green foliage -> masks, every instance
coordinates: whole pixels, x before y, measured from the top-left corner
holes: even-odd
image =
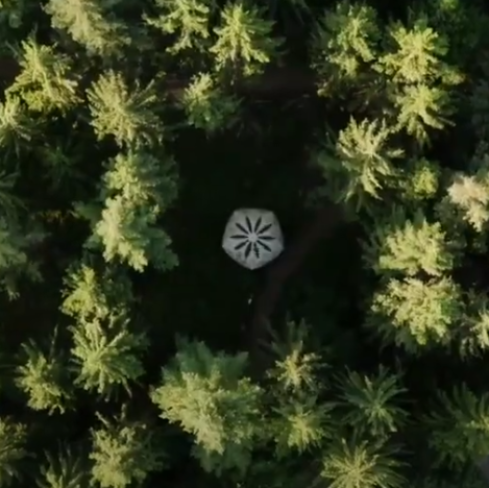
[[[17,369],[17,376],[16,381],[17,385],[28,397],[28,406],[36,410],[46,410],[51,413],[57,411],[63,413],[72,400],[72,396],[70,380],[67,369],[67,365],[64,357],[56,351],[55,337],[54,336],[49,350],[45,353],[42,347],[37,344],[33,341],[23,345],[24,361]]]
[[[402,208],[395,207],[390,216],[383,221],[377,222],[373,231],[368,237],[369,241],[364,246],[363,257],[368,268],[372,268],[376,273],[381,274],[403,273],[409,276],[415,276],[422,271],[429,275],[438,277],[453,268],[455,260],[454,252],[455,248],[454,244],[449,241],[439,222],[429,223],[421,210],[417,210],[410,219]]]
[[[65,445],[56,454],[46,453],[46,461],[41,467],[40,474],[37,479],[37,486],[40,488],[79,488],[86,487],[88,483],[88,472],[86,460],[79,454]]]
[[[127,275],[114,268],[107,268],[99,275],[94,268],[84,263],[75,263],[68,271],[64,281],[63,300],[61,307],[61,312],[75,319],[78,324],[88,324],[94,322],[101,322],[115,315],[125,315],[129,312],[128,307],[133,300],[131,285]]]
[[[396,130],[404,130],[421,145],[429,141],[428,128],[441,129],[449,123],[448,117],[453,113],[452,98],[448,89],[461,83],[464,79],[459,72],[445,61],[448,51],[448,40],[429,26],[427,18],[421,15],[413,20],[408,27],[395,21],[388,30],[388,43],[387,52],[380,57],[374,68],[387,77],[388,95],[397,111],[397,121]]]
[[[0,418],[0,486],[5,487],[11,486],[14,482],[22,477],[20,462],[26,458],[28,454],[25,448],[25,444],[27,439],[27,426],[17,423],[10,418]]]
[[[216,6],[214,0],[155,0],[159,16],[154,18],[146,16],[145,20],[148,24],[157,28],[164,33],[176,37],[174,42],[168,50],[171,54],[176,54],[186,50],[194,49],[201,50],[210,35],[209,30],[209,22],[210,16],[214,11]]]
[[[92,118],[92,125],[98,138],[102,139],[112,135],[119,146],[142,146],[161,143],[164,131],[162,122],[157,113],[160,105],[160,100],[155,81],[151,82],[142,89],[137,82],[132,87],[125,81],[122,74],[109,70],[94,81],[87,91],[87,97]]]
[[[92,430],[92,451],[89,458],[93,461],[92,474],[93,481],[97,482],[102,488],[124,488],[134,483],[139,484],[145,481],[151,472],[158,471],[165,466],[164,462],[165,454],[156,442],[156,438],[153,428],[145,422],[129,420],[124,411],[119,418],[107,419],[99,415],[99,419],[102,425],[98,428]]]
[[[89,54],[95,54],[103,57],[120,54],[123,47],[132,41],[128,35],[126,26],[113,14],[113,6],[118,4],[120,0],[49,0],[44,8],[51,17],[52,26],[56,29],[66,31],[74,40],[85,48]]]
[[[489,299],[485,294],[477,293],[473,291],[469,291],[466,301],[467,305],[461,324],[459,331],[459,340],[461,356],[466,359],[481,355],[489,349]]]
[[[20,59],[21,72],[16,78],[14,82],[8,89],[6,93],[21,97],[30,110],[47,114],[56,109],[61,110],[67,110],[80,101],[77,95],[78,80],[72,73],[70,62],[67,56],[56,53],[52,46],[38,44],[35,39],[31,38],[21,44],[21,49],[17,51],[17,55]]]
[[[273,412],[274,416],[269,427],[276,445],[276,453],[279,458],[284,457],[294,451],[300,454],[304,452],[309,451],[320,446],[324,438],[331,437],[332,433],[330,412],[332,407],[326,404],[321,404],[317,396],[312,394],[304,394],[297,398],[293,397],[286,398],[285,396],[280,399],[278,406],[273,408]]]
[[[486,392],[477,394],[470,390],[466,384],[462,384],[453,388],[449,394],[442,391],[437,392],[438,405],[428,414],[424,420],[426,426],[429,430],[428,442],[436,452],[438,463],[451,466],[455,468],[462,468],[470,462],[476,462],[486,456],[489,449],[489,396]]]
[[[432,347],[438,345],[447,346],[453,338],[454,328],[462,317],[463,309],[461,301],[461,290],[453,281],[445,277],[429,280],[425,282],[418,278],[391,279],[374,295],[367,323],[386,343],[394,343],[412,353],[418,353],[425,347]]]
[[[76,211],[79,215],[88,219],[93,224],[93,233],[85,245],[90,249],[102,247],[104,259],[109,263],[117,261],[127,264],[137,271],[142,271],[150,262],[160,270],[168,270],[178,265],[178,258],[170,248],[171,239],[166,232],[157,225],[161,215],[173,203],[177,195],[177,175],[173,159],[167,156],[163,161],[144,151],[135,152],[131,151],[126,154],[119,154],[109,161],[107,171],[103,177],[98,205],[76,205]],[[98,207],[103,204],[101,214]]]
[[[80,323],[75,326],[70,327],[74,344],[71,350],[72,360],[77,377],[74,383],[87,391],[96,391],[100,396],[110,398],[121,386],[130,393],[130,382],[137,380],[145,373],[140,356],[143,351],[149,346],[145,333],[137,333],[129,331],[129,320],[123,317],[111,316],[105,324],[95,321],[88,323]]]
[[[357,434],[361,436],[366,434],[370,435],[375,439],[385,439],[395,432],[405,423],[407,416],[407,411],[397,405],[399,395],[403,394],[408,391],[400,385],[400,376],[391,373],[381,365],[376,375],[368,376],[350,371],[338,378],[338,386],[341,391],[340,399],[337,403],[342,412],[342,422],[352,427]]]
[[[436,162],[430,161],[424,158],[418,159],[417,158],[408,162],[405,169],[404,173],[399,182],[399,186],[403,194],[403,198],[408,202],[413,202],[413,204],[418,205],[423,201],[432,199],[436,196],[440,186],[441,171],[440,166]]]
[[[370,6],[360,3],[352,3],[347,0],[340,0],[333,9],[329,9],[325,11],[316,29],[312,42],[313,66],[319,75],[319,95],[328,95],[328,89],[331,84],[336,82],[357,83],[365,67],[377,58],[377,46],[380,36],[376,10]]]
[[[373,443],[352,439],[336,438],[327,449],[323,459],[322,477],[326,479],[331,488],[395,488],[403,486],[405,480],[399,472],[401,463],[392,457],[392,452]]]
[[[448,195],[446,199],[442,204],[451,207],[452,211],[458,209],[462,216],[462,219],[474,228],[478,232],[482,232],[489,220],[489,156],[484,155],[479,167],[473,174],[456,173],[450,185],[447,190]]]
[[[297,323],[289,320],[286,326],[286,333],[284,338],[281,338],[275,331],[271,330],[271,337],[272,341],[269,347],[271,352],[274,356],[274,364],[272,368],[268,370],[267,376],[275,381],[278,387],[287,394],[294,392],[298,392],[307,390],[317,392],[317,374],[324,367],[320,356],[311,345],[311,339],[309,329],[304,321]]]
[[[161,410],[161,417],[181,426],[183,430],[194,437],[193,455],[198,459],[205,470],[219,474],[228,469],[236,469],[241,472],[245,472],[251,460],[251,454],[256,438],[261,435],[260,408],[261,391],[259,387],[252,384],[248,378],[244,377],[244,371],[247,365],[247,355],[243,353],[233,356],[222,352],[213,354],[203,342],[179,341],[177,354],[169,365],[163,368],[161,386],[154,389],[151,395],[152,400]]]
[[[231,94],[227,93],[217,85],[215,81],[209,73],[201,73],[193,78],[192,82],[186,88],[181,99],[181,105],[187,116],[190,124],[211,134],[215,132],[232,126],[237,120],[237,115],[241,104],[241,100]]]
[[[267,371],[267,375],[272,381],[270,386],[273,403],[269,428],[271,436],[276,446],[276,453],[279,458],[285,457],[292,452],[301,453],[319,447],[324,438],[332,435],[331,417],[330,413],[332,405],[320,401],[321,379],[319,374],[324,367],[320,355],[315,351],[309,329],[305,323],[287,322],[285,337],[281,338],[275,331],[271,330],[271,337],[272,341],[269,347],[274,357],[274,366]]]
[[[394,22],[388,30],[389,40],[389,51],[378,60],[377,69],[390,77],[394,83],[401,83],[410,84],[423,83],[436,79],[440,79],[445,81],[458,80],[458,74],[443,61],[448,51],[448,41],[444,36],[439,34],[430,27],[426,18],[420,17],[415,20],[412,26],[407,27],[399,22]]]
[[[278,50],[282,43],[280,39],[273,37],[273,23],[265,18],[262,9],[251,4],[239,1],[228,3],[221,12],[221,25],[215,29],[217,40],[210,50],[215,58],[216,69],[230,71],[232,76],[243,74],[245,76],[260,74],[264,69],[278,54]]]
[[[0,147],[9,150],[19,156],[21,149],[25,143],[30,141],[35,133],[35,124],[33,120],[29,118],[18,97],[12,96],[8,96],[4,102],[0,102]]]
[[[358,122],[352,117],[347,127],[339,133],[336,143],[329,142],[318,154],[317,162],[330,189],[330,196],[338,203],[352,203],[357,210],[366,205],[367,198],[380,199],[380,192],[396,175],[396,170],[391,161],[403,155],[403,151],[389,147],[389,137],[391,132],[385,121],[370,121],[366,119]]]
[[[24,277],[34,281],[41,281],[41,276],[38,264],[29,257],[28,250],[35,245],[39,243],[45,238],[45,234],[40,230],[33,226],[29,229],[28,224],[22,225],[15,221],[9,221],[3,217],[0,217],[0,268],[2,275],[0,278],[0,288],[4,290],[10,298],[17,298],[19,295],[17,286],[19,278]]]
[[[18,210],[24,207],[22,200],[15,195],[14,188],[18,178],[18,174],[12,173],[0,172],[0,215],[3,215],[7,222],[14,221],[17,219],[18,214]]]

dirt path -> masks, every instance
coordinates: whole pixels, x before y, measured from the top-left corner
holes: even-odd
[[[304,227],[292,243],[275,263],[268,270],[264,286],[253,302],[252,314],[246,329],[248,350],[250,355],[253,375],[259,375],[267,365],[265,356],[261,348],[261,343],[266,339],[267,327],[270,318],[274,311],[286,282],[298,269],[307,257],[311,250],[323,239],[331,235],[343,219],[340,207],[331,204],[317,211],[313,218]]]

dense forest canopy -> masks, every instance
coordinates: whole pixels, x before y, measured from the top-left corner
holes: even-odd
[[[0,487],[79,488],[124,488],[132,486],[263,488],[483,488],[487,482],[475,467],[489,452],[489,246],[489,8],[477,0],[424,0],[419,2],[274,0],[3,0],[0,4],[0,288]],[[285,251],[272,263],[254,272],[236,265],[220,248],[226,220],[238,208],[265,208],[277,215],[285,235]]]

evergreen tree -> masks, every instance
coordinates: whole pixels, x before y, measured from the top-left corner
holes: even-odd
[[[392,488],[404,486],[405,480],[400,473],[401,463],[392,456],[396,453],[385,447],[356,439],[336,438],[328,448],[324,456],[323,463],[322,477],[326,479],[332,488]]]
[[[64,280],[63,301],[61,307],[62,312],[80,324],[85,324],[95,322],[102,322],[114,315],[119,314],[123,316],[129,313],[129,307],[133,301],[132,288],[131,283],[126,274],[115,268],[106,268],[102,273],[98,273],[89,263],[80,262],[72,265],[68,271]]]
[[[45,234],[40,230],[33,227],[29,229],[27,225],[22,226],[19,222],[0,217],[0,270],[2,270],[2,275],[0,279],[0,286],[8,295],[11,299],[19,297],[18,286],[17,288],[19,278],[23,276],[35,281],[41,281],[41,276],[38,264],[29,257],[28,250],[33,246],[39,243],[45,238]]]
[[[172,54],[176,54],[186,50],[194,49],[200,51],[203,47],[207,47],[206,40],[210,38],[209,24],[210,16],[215,12],[216,4],[214,0],[156,0],[156,4],[158,15],[157,17],[145,16],[145,21],[150,25],[162,31],[163,33],[171,35],[175,39],[168,51]]]
[[[108,162],[107,171],[103,178],[99,199],[96,204],[76,204],[76,213],[90,221],[94,227],[92,235],[86,243],[87,248],[102,247],[105,260],[109,263],[117,261],[127,264],[137,271],[142,271],[151,262],[160,270],[170,269],[178,265],[178,258],[170,248],[171,239],[166,232],[157,225],[159,218],[177,197],[177,175],[173,159],[167,156],[161,161],[147,152],[132,152],[120,154]],[[101,210],[100,204],[104,205]]]
[[[121,0],[48,0],[44,10],[50,15],[53,27],[67,32],[73,40],[79,43],[86,49],[88,53],[103,56],[120,55],[121,50],[132,41],[128,35],[127,28],[115,15],[113,9]]]
[[[118,145],[131,147],[142,145],[160,144],[164,132],[162,122],[157,112],[160,105],[160,98],[155,80],[151,82],[142,89],[137,82],[132,87],[125,81],[122,74],[110,70],[101,75],[87,90],[87,97],[92,118],[92,125],[98,138],[102,139],[108,136],[113,136]]]
[[[98,415],[101,424],[99,428],[92,429],[92,451],[89,458],[93,461],[92,474],[92,479],[103,488],[124,488],[134,483],[142,484],[151,472],[161,470],[164,466],[165,454],[157,443],[155,433],[151,426],[142,421],[129,420],[124,408],[120,416],[111,420]]]
[[[377,44],[380,39],[380,30],[378,24],[377,13],[373,7],[360,3],[353,3],[346,0],[340,0],[333,9],[326,9],[317,27],[312,40],[312,48],[313,66],[319,76],[318,86],[320,95],[327,96],[332,88],[338,88],[345,85],[358,85],[367,68],[377,57]]]
[[[323,173],[329,195],[338,203],[350,203],[358,210],[367,204],[368,198],[380,199],[380,192],[395,177],[397,172],[392,162],[403,155],[403,151],[389,147],[389,137],[391,132],[385,121],[370,121],[365,119],[358,123],[353,117],[346,128],[340,132],[336,143],[329,142],[318,154],[317,163]]]
[[[221,12],[221,25],[215,29],[217,39],[214,45],[210,48],[210,52],[214,55],[216,68],[230,73],[233,78],[240,75],[248,76],[261,73],[268,64],[276,57],[283,40],[273,37],[273,23],[266,19],[261,8],[248,3],[239,1],[228,3]]]
[[[447,346],[454,338],[454,329],[462,317],[463,309],[461,301],[461,290],[453,281],[445,277],[424,282],[418,278],[391,279],[374,295],[371,308],[366,325],[379,334],[385,343],[394,343],[412,353],[418,353],[425,347],[432,347],[438,345]]]
[[[16,382],[18,386],[28,397],[28,406],[36,410],[47,410],[51,413],[57,411],[63,413],[72,400],[72,396],[70,380],[67,369],[67,365],[64,357],[56,351],[56,335],[51,342],[49,350],[45,352],[42,347],[37,344],[33,341],[23,345],[24,361],[17,369],[17,375]]]
[[[161,411],[161,417],[178,425],[194,438],[193,455],[198,459],[205,470],[219,474],[228,469],[234,469],[244,474],[251,460],[251,452],[262,428],[261,423],[260,405],[262,392],[258,386],[253,384],[243,375],[247,364],[247,356],[244,352],[235,356],[223,353],[213,354],[204,343],[179,340],[178,352],[169,365],[163,368],[161,385],[152,391],[151,398]]]
[[[181,105],[185,112],[190,124],[211,134],[217,131],[230,127],[236,123],[239,109],[241,104],[241,100],[231,94],[229,94],[219,87],[213,77],[208,73],[201,73],[196,76],[185,90],[181,99]]]
[[[144,373],[140,354],[148,348],[148,342],[145,334],[133,332],[129,329],[129,320],[123,317],[111,315],[104,324],[97,321],[86,323],[80,323],[75,326],[70,327],[74,344],[71,350],[72,360],[76,374],[75,384],[89,391],[95,391],[102,397],[110,398],[121,386],[130,393],[130,382],[138,380]]]
[[[88,476],[89,472],[86,460],[78,453],[69,447],[65,445],[55,454],[46,453],[46,461],[41,467],[39,476],[37,478],[37,486],[40,488],[84,488],[88,486]]]
[[[272,406],[270,414],[270,435],[276,446],[276,453],[279,459],[294,453],[302,453],[321,446],[324,439],[333,435],[333,429],[331,415],[332,405],[321,401],[321,385],[324,380],[318,375],[324,367],[321,356],[312,348],[312,340],[309,329],[305,322],[287,322],[285,338],[281,338],[272,329],[271,334],[272,341],[269,347],[274,357],[274,366],[266,373],[271,380],[269,390],[270,402]]]
[[[369,435],[374,439],[385,439],[398,430],[405,422],[407,418],[407,411],[397,405],[399,396],[408,391],[399,384],[399,376],[391,373],[381,366],[376,374],[371,376],[362,375],[357,372],[349,371],[338,377],[338,386],[341,392],[339,400],[336,404],[340,407],[342,422],[346,425],[352,427],[357,435]]]
[[[439,222],[429,223],[422,211],[418,209],[412,218],[407,217],[402,208],[395,207],[388,218],[375,224],[375,228],[368,237],[369,241],[364,246],[364,252],[363,256],[367,267],[373,269],[377,274],[403,273],[409,276],[415,276],[422,271],[432,276],[439,276],[453,268],[455,260],[454,251],[456,251],[455,243],[449,241]]]
[[[453,388],[450,393],[441,391],[437,392],[438,405],[424,418],[425,425],[429,430],[429,443],[436,452],[436,461],[441,464],[447,464],[457,469],[461,469],[469,463],[478,461],[487,455],[489,448],[489,431],[488,427],[489,411],[489,395],[485,393],[476,394],[464,383]]]
[[[0,419],[0,486],[5,487],[11,486],[15,480],[22,478],[22,471],[20,462],[26,458],[28,454],[25,448],[27,437],[27,429],[25,425],[17,423],[10,418],[5,417]]]
[[[70,60],[67,56],[56,53],[52,46],[41,45],[33,38],[21,43],[21,49],[17,50],[17,54],[20,59],[21,72],[16,78],[13,84],[8,89],[6,93],[21,97],[30,110],[47,114],[56,109],[65,110],[70,108],[81,100],[77,97],[78,80],[71,72]]]

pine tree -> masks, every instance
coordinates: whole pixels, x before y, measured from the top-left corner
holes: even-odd
[[[48,351],[44,351],[43,348],[33,341],[23,344],[24,361],[17,369],[17,376],[16,381],[17,385],[28,397],[28,406],[36,410],[46,410],[52,413],[56,411],[63,413],[72,401],[71,382],[68,374],[66,361],[62,355],[56,351],[56,335],[52,340]]]
[[[84,488],[88,487],[88,475],[89,473],[87,463],[83,456],[67,445],[63,445],[57,453],[46,453],[46,461],[42,464],[39,475],[37,478],[37,486],[40,488]]]
[[[424,281],[417,278],[391,279],[375,293],[366,323],[375,333],[379,334],[385,343],[393,343],[404,348],[411,353],[420,353],[424,347],[432,347],[437,345],[446,346],[454,339],[454,329],[463,315],[463,307],[461,301],[461,290],[453,281],[445,277]]]
[[[44,9],[51,17],[52,26],[56,29],[64,30],[77,42],[85,48],[89,54],[94,54],[104,57],[109,56],[120,55],[123,47],[129,44],[131,40],[128,35],[127,28],[113,13],[113,7],[118,4],[120,0],[49,0]]]
[[[453,111],[453,101],[448,89],[461,83],[463,79],[460,72],[445,61],[448,51],[448,40],[429,26],[428,19],[422,15],[414,18],[412,14],[408,27],[396,21],[388,29],[389,40],[387,52],[381,56],[374,66],[375,70],[387,77],[387,94],[396,109],[396,130],[404,130],[421,145],[429,141],[428,129],[443,129],[449,122],[449,117]]]
[[[217,39],[214,45],[210,48],[210,52],[214,55],[216,68],[220,71],[230,72],[232,78],[241,75],[248,76],[261,73],[267,64],[274,60],[283,41],[273,36],[273,23],[265,18],[262,9],[253,5],[239,1],[228,3],[221,12],[221,25],[214,29]]]
[[[357,435],[367,435],[374,439],[385,439],[398,430],[405,423],[408,413],[398,405],[398,397],[408,391],[400,385],[400,379],[398,375],[389,373],[387,369],[381,366],[375,375],[367,376],[354,371],[348,371],[337,378],[337,385],[341,392],[339,399],[336,404],[340,409],[342,422],[352,428]]]
[[[464,316],[461,322],[458,334],[459,337],[458,341],[461,357],[468,360],[474,356],[479,356],[489,349],[489,299],[485,294],[469,290],[466,300],[466,307],[464,312]]]
[[[160,408],[162,418],[179,425],[187,433],[193,436],[195,443],[192,452],[205,470],[219,474],[229,469],[244,473],[251,460],[251,453],[262,428],[260,416],[261,389],[244,376],[244,371],[247,365],[247,355],[243,353],[234,356],[223,353],[212,353],[204,343],[179,340],[178,352],[169,365],[163,368],[161,385],[153,390],[151,394],[152,401]]]
[[[6,93],[18,96],[26,103],[29,109],[46,115],[56,109],[65,111],[80,101],[77,95],[78,79],[71,72],[70,60],[67,56],[57,53],[52,46],[42,45],[36,42],[35,38],[31,38],[21,43],[21,49],[17,50],[17,55],[20,59],[21,72],[16,78],[14,82],[8,89]]]
[[[449,241],[439,222],[429,223],[422,211],[418,209],[414,214],[412,218],[408,217],[402,207],[394,207],[389,217],[376,222],[375,227],[368,237],[369,241],[365,243],[363,256],[366,266],[379,274],[402,273],[409,276],[415,276],[422,271],[432,276],[439,276],[453,268],[455,261],[455,243]]]
[[[111,315],[103,324],[97,321],[82,323],[70,327],[74,344],[71,350],[73,367],[76,374],[75,384],[88,391],[95,391],[102,397],[108,398],[114,395],[121,386],[130,393],[130,383],[137,380],[145,373],[140,356],[148,347],[148,342],[145,334],[132,332],[129,327],[129,320],[124,317]]]
[[[428,431],[428,441],[436,454],[436,462],[441,465],[449,465],[456,469],[461,469],[469,463],[476,462],[486,456],[489,451],[489,395],[485,393],[474,393],[465,383],[453,388],[450,393],[441,391],[437,393],[437,405],[433,407],[432,411],[424,417],[424,424]]]
[[[400,488],[406,481],[399,471],[402,465],[394,456],[395,452],[388,448],[364,441],[353,439],[336,438],[326,450],[323,461],[322,477],[327,480],[331,488]]]
[[[452,181],[447,190],[448,194],[441,205],[447,207],[445,213],[454,212],[460,215],[462,220],[466,222],[476,231],[480,233],[484,230],[489,219],[489,198],[488,194],[489,186],[489,155],[483,155],[472,174],[466,174],[458,172],[454,174]]]
[[[93,461],[92,474],[92,479],[103,488],[124,488],[134,483],[139,484],[143,483],[151,472],[160,471],[164,466],[165,453],[157,443],[154,428],[143,421],[129,420],[124,410],[119,417],[108,419],[98,415],[101,424],[99,428],[92,429],[92,451],[89,458]]]
[[[22,477],[22,472],[20,462],[24,460],[28,454],[25,448],[27,437],[27,429],[25,425],[17,423],[10,418],[5,417],[0,419],[0,486],[3,488],[10,486],[17,480]]]
[[[385,121],[377,121],[371,122],[367,119],[358,122],[352,117],[347,127],[339,133],[338,139],[334,144],[330,141],[318,152],[317,163],[323,174],[330,195],[336,202],[352,204],[357,210],[366,205],[369,198],[380,199],[380,192],[396,175],[396,170],[391,161],[403,155],[403,151],[389,147],[389,137],[391,132]]]
[[[406,206],[414,206],[415,210],[419,208],[419,205],[427,201],[432,200],[436,197],[441,187],[441,179],[442,171],[440,166],[437,162],[428,160],[424,158],[415,158],[408,161],[402,171],[398,183],[399,190],[402,192],[402,197],[403,201]]]
[[[339,88],[334,85],[353,84],[358,84],[366,67],[377,58],[377,44],[380,39],[380,34],[376,10],[370,6],[360,3],[352,3],[347,0],[340,0],[333,9],[327,9],[319,22],[313,37],[311,50],[313,59],[312,65],[319,76],[319,94],[325,96],[329,94],[329,88]]]
[[[29,118],[19,98],[14,96],[7,96],[3,103],[0,101],[0,147],[8,151],[6,156],[10,156],[11,152],[18,157],[25,144],[31,140],[36,132],[35,124],[33,120]]]
[[[145,21],[150,25],[162,31],[163,33],[172,35],[175,39],[174,43],[169,47],[168,52],[172,54],[176,54],[189,49],[200,51],[207,46],[206,41],[210,38],[209,25],[210,16],[216,11],[216,4],[214,0],[156,0],[156,4],[158,16],[153,18],[145,15]]]
[[[211,134],[223,129],[233,126],[237,121],[237,117],[241,104],[241,100],[235,96],[227,93],[217,85],[210,73],[201,73],[195,76],[190,84],[185,89],[180,101],[182,107],[186,114],[190,124]]]
[[[87,219],[93,224],[93,233],[85,245],[90,249],[102,248],[104,259],[109,263],[117,261],[127,264],[136,271],[142,271],[150,263],[161,270],[171,269],[178,264],[178,258],[170,248],[171,239],[166,232],[157,225],[159,217],[176,200],[177,190],[177,175],[173,159],[167,156],[163,161],[143,151],[136,152],[132,151],[126,154],[120,154],[109,161],[107,171],[103,178],[98,202],[88,205],[76,204],[76,214]]]
[[[330,437],[333,431],[330,413],[333,407],[330,403],[321,402],[320,397],[322,380],[318,374],[324,367],[321,357],[312,346],[312,340],[309,329],[304,321],[297,323],[288,321],[285,337],[281,338],[275,331],[271,330],[271,337],[272,341],[269,347],[274,357],[274,366],[267,372],[267,376],[271,381],[269,388],[269,401],[272,406],[270,414],[269,429],[271,438],[275,444],[277,458],[284,458],[292,453],[299,454],[320,446],[324,439]]]
[[[79,262],[73,264],[68,271],[64,281],[63,300],[61,311],[66,315],[74,319],[79,324],[85,324],[95,322],[102,322],[108,319],[116,313],[122,316],[129,314],[129,308],[134,299],[132,293],[132,285],[126,274],[115,268],[107,268],[102,272],[98,273],[89,263]]]
[[[162,140],[164,128],[158,114],[161,97],[157,89],[156,82],[152,81],[142,89],[137,82],[132,87],[125,81],[122,74],[109,70],[101,75],[87,90],[87,97],[92,118],[92,125],[99,140],[112,135],[120,147],[130,147],[145,145],[159,144]]]
[[[41,275],[39,270],[38,263],[30,259],[28,251],[32,246],[41,242],[45,237],[45,233],[35,227],[28,224],[22,225],[18,222],[0,217],[0,269],[2,273],[0,280],[0,288],[7,292],[8,296],[13,299],[18,297],[18,279],[24,276],[33,281],[41,281]]]

